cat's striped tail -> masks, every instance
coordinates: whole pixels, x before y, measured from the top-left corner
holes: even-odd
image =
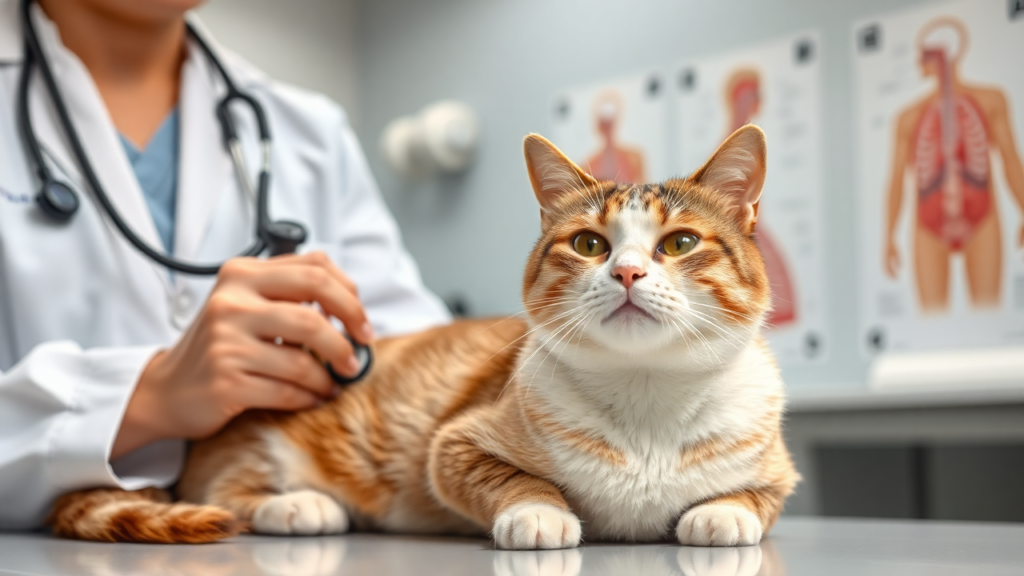
[[[94,489],[72,492],[59,497],[47,521],[56,536],[77,539],[110,542],[163,543],[208,543],[230,537],[238,533],[240,524],[232,513],[216,506],[173,503],[167,491],[149,488],[137,491],[127,491],[116,489]]]

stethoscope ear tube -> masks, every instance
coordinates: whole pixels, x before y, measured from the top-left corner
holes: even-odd
[[[82,144],[40,44],[31,20],[31,0],[22,0],[20,13],[25,42],[22,70],[19,82],[17,110],[19,125],[25,145],[40,180],[40,190],[35,200],[42,212],[53,221],[61,223],[68,222],[80,207],[79,197],[69,186],[54,179],[46,165],[31,123],[28,92],[33,67],[37,67],[81,173],[99,206],[125,239],[142,254],[168,269],[187,274],[211,276],[219,272],[221,264],[211,265],[194,264],[177,260],[154,249],[137,236],[116,210],[95,172]],[[307,237],[307,230],[299,223],[285,220],[271,221],[268,214],[270,175],[269,153],[271,140],[266,114],[258,101],[250,95],[239,90],[215,54],[197,32],[186,24],[188,32],[220,74],[227,88],[227,93],[215,110],[226,146],[239,150],[237,132],[229,108],[230,102],[238,98],[249,105],[256,119],[263,153],[255,199],[257,209],[255,241],[239,256],[257,256],[269,248],[271,256],[294,253]],[[324,364],[332,378],[340,384],[348,384],[363,378],[369,371],[374,357],[369,347],[351,342],[362,367],[357,377],[349,378],[337,374],[329,364]],[[240,158],[235,158],[237,168],[240,164]]]
[[[31,18],[31,0],[22,0],[20,13],[25,42],[24,55],[18,97],[18,113],[23,139],[41,182],[41,189],[35,200],[43,213],[57,222],[67,222],[77,210],[79,203],[77,195],[70,187],[58,182],[51,176],[42,156],[41,149],[32,127],[29,106],[28,89],[33,67],[38,69],[72,153],[84,178],[96,201],[109,220],[132,246],[146,257],[167,268],[180,273],[204,276],[217,275],[222,264],[198,264],[181,261],[151,247],[137,235],[118,213],[97,176],[79,137],[34,29]],[[261,138],[266,146],[269,142],[265,113],[256,99],[237,90],[226,71],[209,48],[192,27],[187,26],[189,32],[221,74],[228,89],[228,99],[234,96],[250,104],[262,131]],[[264,221],[257,221],[255,239],[239,256],[256,256],[264,252],[267,246],[260,228]],[[222,121],[222,130],[234,132],[233,125],[228,117],[226,122]],[[265,185],[258,192],[265,196],[269,191]],[[264,161],[262,169],[265,173],[268,169],[268,163]],[[257,202],[267,203],[265,197]]]
[[[62,224],[68,222],[77,211],[80,204],[78,196],[70,187],[54,179],[43,158],[41,150],[35,136],[28,107],[28,92],[31,79],[31,69],[34,62],[34,57],[29,38],[26,36],[24,51],[24,71],[19,81],[17,110],[19,129],[40,181],[40,188],[34,199],[41,211],[53,221]]]

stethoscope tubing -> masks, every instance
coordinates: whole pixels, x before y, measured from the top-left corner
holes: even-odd
[[[178,260],[153,248],[137,236],[116,210],[95,172],[76,130],[32,24],[30,8],[33,0],[22,0],[21,15],[25,41],[23,68],[18,88],[18,105],[19,127],[37,174],[44,187],[57,184],[47,167],[32,126],[29,105],[29,90],[33,66],[37,65],[72,152],[94,198],[117,229],[134,248],[153,261],[173,271],[200,276],[216,275],[223,264],[199,264]],[[262,105],[251,95],[239,90],[213,51],[192,26],[186,23],[187,31],[219,73],[228,92],[217,105],[216,112],[221,128],[225,146],[232,157],[244,186],[252,188],[244,169],[240,143],[230,108],[232,101],[239,100],[250,106],[257,123],[261,147],[262,159],[257,178],[256,194],[255,240],[239,256],[256,256],[269,249],[272,256],[293,252],[306,238],[305,228],[300,224],[289,221],[271,221],[268,212],[270,177],[270,151],[272,142],[268,122]],[[358,344],[346,335],[363,358],[361,372],[351,379],[336,373],[329,364],[324,364],[332,378],[341,385],[351,384],[365,377],[373,363],[372,350],[367,346]],[[64,216],[57,215],[58,221],[66,221],[77,208],[78,197],[68,188],[74,199],[74,207]]]
[[[198,264],[179,260],[153,248],[138,236],[116,210],[95,172],[76,130],[32,24],[30,10],[31,0],[23,0],[21,14],[25,40],[25,52],[22,75],[19,85],[19,124],[37,172],[46,185],[53,181],[46,168],[31,122],[28,92],[33,65],[39,70],[72,152],[93,196],[114,225],[131,245],[150,259],[167,268],[180,273],[203,276],[216,275],[223,264]],[[256,256],[267,250],[266,231],[269,221],[267,214],[269,181],[269,154],[270,134],[264,111],[256,99],[238,90],[213,52],[191,26],[187,25],[188,32],[217,69],[228,88],[228,94],[218,105],[217,112],[227,146],[238,146],[238,137],[228,107],[233,100],[241,100],[250,105],[257,120],[265,157],[260,169],[256,194],[257,212],[254,241],[238,256]]]

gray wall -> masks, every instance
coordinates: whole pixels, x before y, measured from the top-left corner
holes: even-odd
[[[219,43],[237,52],[269,74],[272,78],[326,94],[343,105],[355,122],[360,117],[356,89],[356,66],[354,0],[210,0],[197,11],[201,20],[211,31]]]
[[[361,134],[374,170],[429,286],[443,296],[465,294],[474,313],[497,314],[520,310],[519,289],[525,258],[538,233],[537,210],[521,159],[521,139],[527,132],[549,132],[551,99],[560,89],[690,57],[719,52],[809,29],[822,31],[826,200],[829,308],[831,354],[826,362],[812,367],[784,367],[790,386],[863,384],[868,365],[859,355],[856,326],[854,226],[853,147],[851,57],[851,22],[870,15],[924,3],[920,0],[862,0],[855,2],[811,0],[718,0],[585,0],[357,0]],[[440,98],[458,98],[474,106],[483,119],[483,141],[478,163],[464,176],[420,184],[407,184],[390,172],[378,150],[378,137],[386,121]]]

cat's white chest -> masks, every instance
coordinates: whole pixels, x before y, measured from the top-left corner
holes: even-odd
[[[583,523],[583,536],[592,540],[656,541],[670,537],[683,511],[705,500],[736,491],[754,483],[757,478],[756,453],[760,443],[742,442],[760,433],[758,421],[774,404],[768,399],[781,397],[781,381],[753,346],[739,356],[733,368],[702,380],[686,379],[675,374],[624,377],[592,375],[581,384],[558,371],[539,389],[540,411],[550,415],[561,429],[573,431],[560,438],[547,435],[546,446],[554,461],[552,478]],[[737,443],[751,446],[693,458],[694,447],[712,439],[721,446]]]
[[[574,512],[583,522],[584,537],[596,540],[656,541],[669,537],[682,512],[694,504],[711,497],[734,490],[753,478],[753,471],[737,463],[714,459],[686,468],[682,467],[682,447],[665,442],[621,451],[624,461],[615,461],[568,446],[558,450],[559,472],[555,482],[562,490]]]

